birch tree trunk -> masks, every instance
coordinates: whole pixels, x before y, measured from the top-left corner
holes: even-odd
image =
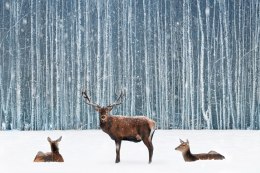
[[[209,112],[207,108],[206,110],[205,99],[205,86],[204,73],[205,67],[204,63],[205,57],[204,58],[205,48],[205,40],[202,18],[201,13],[200,4],[199,0],[197,0],[197,5],[199,16],[199,21],[201,37],[201,43],[200,57],[200,77],[201,99],[201,107],[204,120],[206,121],[207,129],[210,129],[210,121]]]

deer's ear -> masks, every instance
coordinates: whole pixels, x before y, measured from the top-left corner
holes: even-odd
[[[188,138],[186,141],[188,141],[185,143],[189,144]]]
[[[180,142],[180,143],[184,143],[184,141],[180,139],[179,138]]]
[[[62,138],[62,136],[59,136],[61,137],[57,139],[56,142],[60,142]]]
[[[50,142],[51,144],[52,141],[50,137],[47,137],[48,142]]]

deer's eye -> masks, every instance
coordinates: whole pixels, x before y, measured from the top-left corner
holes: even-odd
[[[102,114],[101,119],[105,119],[105,115],[103,115]]]

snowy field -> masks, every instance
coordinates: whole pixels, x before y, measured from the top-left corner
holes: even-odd
[[[108,135],[99,130],[89,130],[87,131],[51,131],[31,132],[9,131],[0,131],[0,165],[1,173],[86,173],[90,172],[101,173],[107,172],[116,173],[137,173],[141,172],[154,173],[195,173],[254,173],[259,172],[260,168],[259,160],[260,148],[260,131],[195,131],[173,130],[166,131],[156,130],[153,141],[154,145],[154,155],[152,164],[148,164],[148,152],[143,143],[135,143],[123,141],[121,149],[121,161],[118,165],[114,163],[115,157],[115,145]],[[222,161],[198,161],[189,163],[184,161],[180,152],[174,150],[175,147],[179,145],[179,138],[184,140],[189,139],[192,153],[206,152],[214,150],[224,155],[226,159]],[[46,139],[49,135],[52,139],[56,139],[60,136],[64,136],[59,146],[60,146],[60,151],[65,161],[64,163],[32,163],[36,153],[40,150],[44,152],[50,151],[50,147]]]

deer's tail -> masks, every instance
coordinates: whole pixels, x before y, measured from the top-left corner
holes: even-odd
[[[151,143],[153,136],[156,129],[156,125],[155,121],[151,120],[150,124],[149,122],[150,129],[150,133],[149,138],[148,138]]]

